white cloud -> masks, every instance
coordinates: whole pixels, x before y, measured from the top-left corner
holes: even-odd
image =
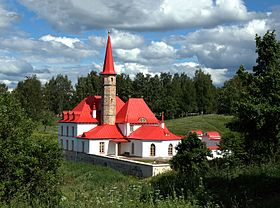
[[[77,43],[81,42],[80,41],[78,38],[74,38],[60,37],[56,37],[49,34],[44,36],[43,36],[38,40],[47,41],[52,41],[56,42],[61,43],[71,48],[74,48],[74,44]]]
[[[63,1],[49,0],[48,1],[42,0],[21,0],[22,4],[38,14],[38,16],[47,20],[58,30],[63,31],[72,31],[77,32],[94,29],[103,28],[112,28],[132,30],[164,30],[202,26],[211,26],[229,22],[242,21],[254,18],[260,15],[252,12],[248,12],[242,0],[190,0],[186,2],[185,0],[134,0],[123,2],[116,0],[86,0],[82,1],[78,0],[67,0]]]
[[[185,62],[181,63],[177,63],[173,65],[173,69],[172,69],[174,73],[184,73],[188,75],[190,77],[194,77],[196,70],[201,69],[204,73],[212,75],[211,76],[211,78],[214,84],[216,85],[220,85],[225,82],[224,81],[228,79],[228,74],[227,76],[228,69],[219,69],[207,68],[197,63],[191,62]]]
[[[144,44],[144,39],[142,36],[134,34],[129,32],[112,29],[110,35],[112,44],[114,49],[131,49],[135,48]],[[103,48],[105,47],[107,41],[107,37],[103,36],[102,37],[98,36],[90,36],[89,39],[93,44],[94,45],[98,47]]]
[[[0,66],[1,64],[0,70],[0,74],[8,75],[9,76],[14,75],[18,75],[25,74],[29,72],[33,72],[33,68],[32,65],[27,62],[23,60],[19,60],[12,57],[0,57]]]
[[[55,64],[68,63],[80,61],[84,58],[92,57],[98,52],[90,48],[86,45],[80,42],[81,41],[72,40],[72,46],[74,47],[69,47],[64,44],[54,40],[52,41],[48,41],[38,40],[26,38],[16,37],[6,39],[4,38],[0,39],[0,47],[5,50],[12,51],[22,58],[32,63]],[[64,39],[69,45],[70,43],[70,39]],[[56,37],[56,40],[64,40],[62,38]]]
[[[203,29],[190,33],[185,36],[178,37],[174,36],[167,41],[171,44],[181,44],[183,45],[179,51],[178,49],[178,55],[182,58],[197,56],[198,62],[203,65],[210,68],[223,68],[236,69],[239,65],[243,64],[247,66],[251,66],[254,65],[256,59],[255,48],[255,34],[263,35],[269,28],[267,24],[267,20],[253,20],[243,25],[221,26],[209,29]]]
[[[6,10],[4,7],[5,6],[1,4],[1,1],[0,4],[0,30],[4,29],[10,26],[11,24],[19,19],[19,15],[15,12]]]

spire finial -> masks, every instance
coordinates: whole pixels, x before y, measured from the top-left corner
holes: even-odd
[[[162,112],[161,115],[162,119],[161,117],[161,122],[164,123],[164,112]]]
[[[102,70],[101,75],[116,75],[114,68],[114,62],[113,58],[111,42],[110,35],[110,31],[108,31],[107,45],[106,48],[104,63],[103,68],[103,72]]]

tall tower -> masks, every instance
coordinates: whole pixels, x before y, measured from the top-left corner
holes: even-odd
[[[101,123],[104,124],[108,124],[113,125],[115,124],[116,110],[116,74],[114,68],[114,63],[112,54],[112,50],[110,37],[110,33],[108,33],[108,37],[106,50],[104,63],[103,67],[103,71],[99,74],[101,74],[103,78],[103,81],[102,103]]]

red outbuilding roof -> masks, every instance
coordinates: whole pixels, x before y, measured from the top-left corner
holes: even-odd
[[[203,135],[203,131],[201,130],[191,130],[191,133],[195,133],[199,136],[202,136]]]
[[[221,140],[221,137],[219,133],[220,132],[210,131],[206,133],[205,136],[208,136],[210,140]]]
[[[171,133],[167,128],[163,129],[159,126],[142,126],[130,134],[128,138],[132,139],[141,140],[179,140],[183,137],[182,136],[178,136]]]
[[[81,135],[77,137],[79,138],[92,139],[123,139],[124,137],[119,129],[116,125],[112,125],[105,124],[97,126],[91,130],[87,132],[85,132]]]
[[[101,115],[101,101],[102,97],[100,96],[89,96],[85,98],[71,111],[64,111],[63,114],[63,119],[59,120],[59,122],[66,122],[87,123],[99,123]],[[116,100],[116,113],[117,113],[123,108],[124,104],[124,103],[117,95]],[[93,110],[97,110],[96,117],[97,118],[93,118],[92,114]]]
[[[218,150],[220,148],[217,146],[208,146],[207,148],[210,150]]]
[[[114,69],[114,62],[112,52],[112,48],[111,44],[110,33],[108,33],[107,45],[106,50],[105,57],[104,61],[103,70],[100,74],[105,75],[115,75],[116,73]]]
[[[116,119],[116,123],[151,123],[149,124],[156,123],[160,123],[160,121],[158,120],[150,109],[145,102],[143,98],[129,98],[129,99],[125,104],[121,110],[117,113]]]

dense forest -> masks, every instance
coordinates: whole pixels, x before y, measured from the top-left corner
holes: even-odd
[[[182,117],[195,114],[208,114],[222,111],[217,109],[218,106],[217,99],[219,91],[212,83],[211,76],[205,73],[201,70],[197,70],[193,78],[188,77],[186,74],[177,74],[163,73],[154,76],[138,73],[133,80],[128,75],[124,74],[117,75],[117,94],[123,101],[127,101],[129,97],[143,97],[153,112],[159,117],[163,111],[167,119]],[[60,74],[53,78],[43,85],[35,75],[26,77],[26,79],[19,82],[17,86],[12,92],[19,100],[23,107],[33,120],[37,121],[46,117],[46,113],[58,114],[65,110],[69,110],[88,95],[102,95],[102,78],[97,72],[93,71],[84,77],[78,77],[77,84],[73,86],[67,76],[64,76]],[[3,82],[0,86],[0,93],[7,91],[7,87]]]

